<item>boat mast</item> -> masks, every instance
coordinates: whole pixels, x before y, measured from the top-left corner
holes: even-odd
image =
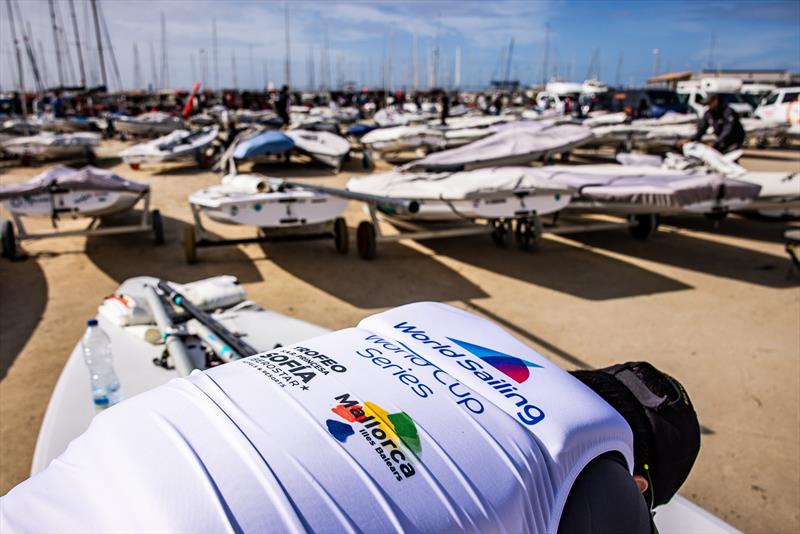
[[[66,25],[63,18],[59,4],[57,2],[55,5],[56,23],[58,28],[58,36],[61,48],[63,52],[62,57],[65,58],[65,65],[64,69],[65,75],[65,83],[70,86],[74,86],[77,85],[77,78],[74,65],[72,59],[69,49],[69,43],[65,31]]]
[[[542,82],[543,89],[547,82],[548,72],[549,46],[549,41],[550,27],[549,23],[545,23],[545,35],[543,51],[543,59]]]
[[[514,44],[514,38],[512,37],[509,44],[505,71],[504,78],[503,82],[508,82],[510,79],[510,74],[513,54]]]
[[[40,73],[35,56],[32,42],[33,38],[30,23],[26,23],[27,29],[27,33],[23,27],[22,35],[25,48],[33,73],[36,86],[38,92],[44,92],[45,89],[41,79]],[[21,15],[18,3],[14,2],[17,10],[17,17],[21,25],[23,20]]]
[[[122,82],[111,39],[104,13],[102,9],[102,4],[99,7],[99,16],[111,59],[111,63],[113,67],[117,85],[121,90],[122,86]]]
[[[217,31],[216,18],[212,18],[213,50],[214,74],[214,89],[219,91],[219,81],[218,58]]]
[[[58,36],[58,29],[56,21],[55,13],[54,0],[49,0],[49,9],[53,35],[53,41],[55,49],[56,60],[59,84],[62,87],[64,87],[64,76],[60,50],[60,44]]]
[[[86,88],[86,76],[84,63],[80,40],[80,36],[78,28],[76,14],[74,4],[74,0],[69,0],[70,13],[72,21],[77,52],[80,72],[80,82],[82,87]]]
[[[412,37],[412,89],[416,92],[418,88],[418,79],[417,46],[417,35],[415,32]]]
[[[41,66],[41,71],[43,82],[45,87],[49,86],[49,82],[47,70],[47,65],[45,59],[45,55],[43,45],[40,39],[37,43],[39,50],[39,59]]]
[[[238,89],[238,83],[236,63],[235,50],[232,50],[231,55],[232,80],[233,85],[233,89]]]
[[[156,91],[159,89],[159,83],[157,73],[155,57],[154,49],[152,41],[149,41],[149,47],[151,67],[153,90]]]
[[[161,85],[168,89],[170,84],[169,79],[168,54],[167,49],[166,28],[164,11],[162,11],[160,16],[161,28]]]
[[[12,8],[11,0],[6,0],[9,13],[9,23],[13,42],[15,49],[15,56],[18,74],[18,88],[21,95],[24,93],[24,71],[22,65],[21,53],[18,39],[17,37]],[[26,114],[26,103],[22,97],[23,114]]]
[[[290,29],[289,8],[288,1],[285,5],[285,84],[291,87],[290,48]]]
[[[460,87],[461,81],[461,48],[457,46],[455,55],[454,78],[454,85],[457,90]]]
[[[101,73],[101,77],[103,85],[107,92],[108,86],[107,77],[103,51],[101,32],[97,8],[97,0],[91,0],[91,4],[93,15],[98,53]]]
[[[141,88],[141,70],[139,54],[138,50],[138,46],[136,42],[134,42],[133,45],[134,69],[133,74],[133,82],[134,88],[138,89]]]

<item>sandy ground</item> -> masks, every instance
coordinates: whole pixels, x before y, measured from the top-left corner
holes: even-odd
[[[166,246],[154,247],[150,234],[86,239],[79,237],[24,243],[30,257],[19,262],[0,261],[0,494],[28,476],[36,435],[49,398],[64,362],[102,299],[128,277],[150,273],[182,282],[223,273],[237,275],[254,301],[278,311],[332,328],[348,327],[370,313],[414,300],[446,301],[493,319],[566,368],[603,366],[620,361],[646,359],[679,378],[693,397],[704,431],[702,449],[694,471],[680,493],[741,529],[754,532],[797,532],[800,520],[800,272],[787,279],[790,267],[781,237],[788,223],[730,218],[717,227],[704,218],[671,218],[649,242],[634,242],[624,230],[570,237],[548,237],[539,251],[531,253],[493,247],[486,236],[381,245],[375,262],[362,262],[353,251],[340,257],[328,242],[238,246],[200,250],[200,264],[189,266],[184,261],[180,236],[190,217],[187,194],[220,179],[215,175],[177,164],[133,172],[114,157],[122,143],[106,142],[100,151],[101,165],[152,185],[154,205],[164,213],[168,240]],[[312,179],[326,185],[342,185],[348,176],[363,171],[356,158],[336,177],[316,165],[280,164],[259,167],[263,173]],[[800,170],[798,151],[750,151],[743,163],[752,170]],[[0,184],[21,181],[41,172],[47,166],[23,167],[0,167]],[[346,213],[353,244],[355,226],[364,216],[359,206],[353,203]],[[252,228],[210,226],[225,236],[253,236]],[[39,221],[30,228],[48,229],[49,221]]]

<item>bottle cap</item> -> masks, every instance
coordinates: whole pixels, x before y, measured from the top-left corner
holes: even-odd
[[[92,327],[92,326],[96,326],[98,325],[98,321],[95,319],[91,319],[87,321],[87,326]]]

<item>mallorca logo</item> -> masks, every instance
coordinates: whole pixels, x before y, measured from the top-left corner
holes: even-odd
[[[416,426],[410,416],[403,412],[390,413],[374,403],[367,401],[361,404],[346,393],[335,397],[339,403],[330,410],[347,423],[334,419],[326,419],[326,426],[331,435],[344,444],[350,436],[355,434],[354,424],[362,425],[358,432],[387,466],[398,481],[409,478],[415,474],[414,467],[401,449],[400,443],[415,454],[421,454],[421,443]]]
[[[530,374],[529,368],[543,368],[543,366],[524,360],[520,358],[478,345],[452,338],[447,338],[452,342],[458,345],[497,369],[518,383],[523,383],[529,378]]]

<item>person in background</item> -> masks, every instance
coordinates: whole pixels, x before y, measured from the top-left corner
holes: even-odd
[[[499,116],[502,112],[503,100],[502,94],[498,93],[493,103],[494,113],[494,114]]]
[[[52,110],[55,118],[64,118],[65,114],[64,113],[63,102],[60,95],[60,91],[55,91],[53,97],[51,101]]]
[[[708,129],[710,125],[717,138],[712,147],[723,154],[741,148],[745,138],[745,132],[738,115],[734,110],[720,99],[719,95],[711,93],[706,97],[705,102],[707,109],[698,125],[697,131],[691,139],[692,142],[700,142]]]
[[[276,113],[282,120],[284,128],[288,128],[290,121],[289,114],[290,98],[288,85],[283,85],[280,91],[276,107]]]
[[[422,106],[421,99],[419,93],[414,93],[413,101],[415,105],[418,112],[422,111]]]
[[[442,91],[440,99],[441,106],[440,123],[444,127],[447,123],[446,121],[449,116],[450,108],[450,99],[446,91]]]

